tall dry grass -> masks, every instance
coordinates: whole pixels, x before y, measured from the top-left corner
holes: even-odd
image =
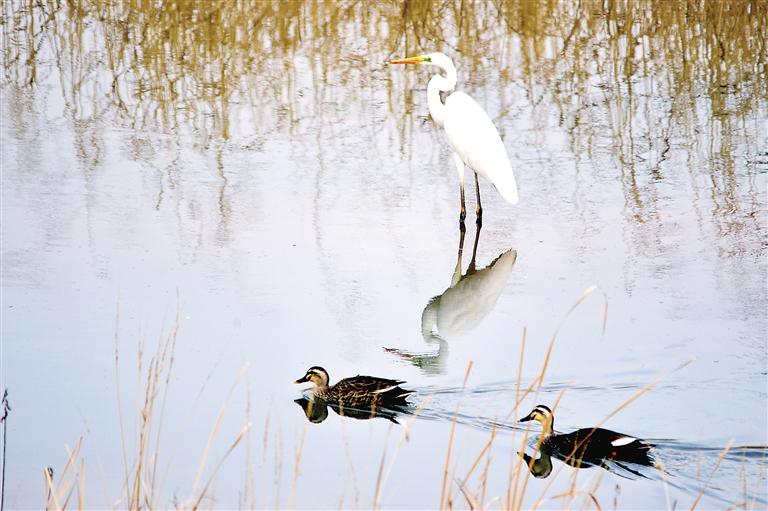
[[[125,405],[121,385],[121,355],[118,335],[120,315],[118,306],[115,317],[115,352],[116,398],[120,427],[120,441],[123,458],[123,481],[117,500],[111,505],[116,509],[145,510],[167,508],[163,485],[173,465],[176,448],[163,426],[171,386],[180,321],[180,313],[178,308],[169,334],[160,336],[154,349],[148,352],[142,341],[137,346],[136,369],[136,381],[139,399],[135,406]],[[245,423],[235,437],[228,440],[220,438],[220,428],[235,389],[242,385],[250,365],[245,364],[235,379],[214,418],[192,482],[187,494],[175,503],[175,508],[196,510],[206,506],[206,499],[212,499],[211,490],[222,465],[248,435],[250,422]],[[59,511],[72,508],[86,509],[86,481],[85,460],[82,454],[83,438],[79,438],[73,448],[66,447],[66,458],[60,473],[56,474],[49,468],[45,469],[46,509]],[[228,447],[217,460],[210,460],[213,448],[223,442]],[[136,430],[133,436],[126,432],[132,429]],[[161,465],[160,459],[166,459],[165,467]]]

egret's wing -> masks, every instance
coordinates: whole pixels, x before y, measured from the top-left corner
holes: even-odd
[[[476,172],[493,183],[503,197],[512,204],[516,204],[519,200],[516,182],[504,145],[496,128],[486,112],[466,93],[456,92],[447,97],[444,122],[446,135],[451,146],[464,162]]]

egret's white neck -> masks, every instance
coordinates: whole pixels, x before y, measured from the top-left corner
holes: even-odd
[[[432,117],[437,124],[442,127],[444,124],[444,116],[445,106],[441,100],[440,96],[440,92],[448,92],[453,91],[456,85],[457,79],[456,71],[452,64],[449,66],[439,66],[446,72],[446,76],[440,75],[435,75],[429,80],[427,89],[429,110]]]

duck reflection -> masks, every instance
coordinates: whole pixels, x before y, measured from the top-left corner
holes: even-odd
[[[430,299],[421,315],[421,331],[424,341],[437,347],[437,352],[414,353],[392,348],[383,348],[388,352],[407,360],[427,374],[441,374],[445,372],[445,364],[448,354],[448,342],[459,339],[472,330],[493,310],[515,264],[518,252],[511,249],[502,253],[487,266],[479,270],[476,269],[476,257],[481,228],[478,224],[473,245],[472,256],[466,273],[462,275],[462,261],[465,231],[461,231],[456,265],[453,272],[450,286],[441,294]]]
[[[376,418],[384,418],[394,423],[399,424],[397,417],[409,411],[405,408],[391,408],[393,409],[372,406],[368,408],[360,408],[345,406],[318,398],[311,398],[304,397],[294,400],[303,410],[308,420],[313,423],[322,423],[327,417],[329,408],[339,415],[360,420],[368,420]]]
[[[537,452],[538,457],[533,456],[526,453],[521,454],[531,474],[537,478],[546,478],[551,474],[553,466],[552,461],[553,457],[567,464],[572,467],[579,469],[590,468],[595,466],[599,466],[615,474],[631,479],[635,477],[645,478],[648,477],[634,469],[630,468],[629,464],[638,464],[637,460],[625,460],[618,458],[590,459],[581,459],[570,456],[566,456],[556,450],[546,446],[540,446]],[[645,466],[652,466],[652,463],[639,463]]]

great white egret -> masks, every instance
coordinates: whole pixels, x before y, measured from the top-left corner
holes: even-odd
[[[478,178],[478,173],[491,182],[505,199],[512,204],[517,204],[519,200],[516,182],[508,156],[498,131],[490,118],[478,103],[465,93],[461,92],[451,93],[443,104],[439,92],[452,92],[457,84],[457,73],[451,59],[442,53],[437,52],[419,56],[392,60],[389,64],[427,64],[439,67],[446,75],[436,74],[428,82],[427,91],[429,111],[434,121],[444,129],[449,142],[454,151],[454,158],[460,181],[461,201],[460,224],[463,229],[466,214],[464,190],[464,169],[466,164],[474,171],[477,197],[476,212],[478,225],[482,223],[482,211]]]

